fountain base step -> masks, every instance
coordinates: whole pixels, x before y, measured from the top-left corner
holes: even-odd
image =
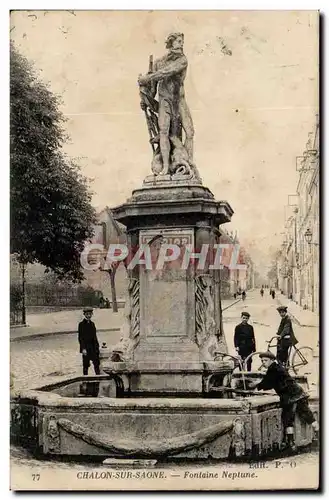
[[[216,374],[222,379],[227,374],[232,372],[233,368],[231,361],[191,362],[178,361],[166,362],[153,360],[155,361],[119,362],[108,362],[102,367],[103,371],[111,376],[120,377],[124,393],[133,392],[140,392],[149,394],[162,392],[165,393],[195,393],[202,395],[208,378]]]
[[[153,467],[157,464],[157,460],[129,459],[111,458],[107,458],[102,462],[104,466],[105,465],[108,465],[112,467],[116,467],[120,468],[130,466],[130,467],[147,468]]]

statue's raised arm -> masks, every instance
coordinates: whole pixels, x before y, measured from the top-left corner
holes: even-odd
[[[155,175],[172,175],[177,174],[186,175],[190,178],[199,177],[193,161],[193,145],[194,129],[191,115],[185,99],[184,84],[188,62],[183,52],[184,37],[183,33],[172,33],[167,38],[166,42],[167,54],[153,63],[153,57],[150,58],[149,73],[139,76],[138,81],[140,88],[141,106],[145,113],[153,152],[152,170]],[[183,142],[183,131],[184,133],[184,145]]]

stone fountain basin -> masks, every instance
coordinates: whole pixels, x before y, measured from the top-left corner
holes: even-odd
[[[258,457],[270,454],[281,448],[282,438],[281,413],[278,396],[255,396],[237,399],[224,399],[201,397],[124,397],[120,398],[103,396],[108,391],[110,381],[108,376],[93,376],[65,379],[58,383],[14,394],[11,403],[11,437],[13,441],[21,444],[39,454],[88,457],[145,458],[164,459],[168,457],[190,459],[210,458],[219,459],[239,457]],[[301,446],[311,443],[311,429],[296,422],[296,444]],[[78,394],[76,388],[87,382],[98,385],[98,397]],[[317,399],[311,401],[312,410],[317,411]]]

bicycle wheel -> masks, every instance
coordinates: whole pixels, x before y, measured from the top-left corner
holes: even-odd
[[[311,373],[312,368],[312,364],[314,356],[313,348],[306,346],[300,347],[302,348],[297,348],[293,354],[291,362],[291,367],[296,375],[306,375]]]

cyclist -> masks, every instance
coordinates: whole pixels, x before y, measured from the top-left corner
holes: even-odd
[[[298,341],[294,334],[291,320],[287,312],[288,307],[280,305],[277,309],[281,317],[281,321],[278,329],[277,336],[278,340],[277,347],[277,359],[281,364],[286,365],[288,361],[289,353],[290,348],[298,343]]]
[[[295,449],[294,436],[294,424],[296,412],[302,421],[312,426],[316,437],[319,430],[319,425],[309,407],[307,394],[303,390],[289,374],[285,368],[275,360],[275,356],[270,351],[259,354],[263,367],[268,370],[260,383],[256,381],[249,383],[249,388],[255,388],[258,390],[267,390],[274,389],[280,398],[280,403],[282,410],[282,420],[285,432],[285,437],[286,445],[293,450]]]

